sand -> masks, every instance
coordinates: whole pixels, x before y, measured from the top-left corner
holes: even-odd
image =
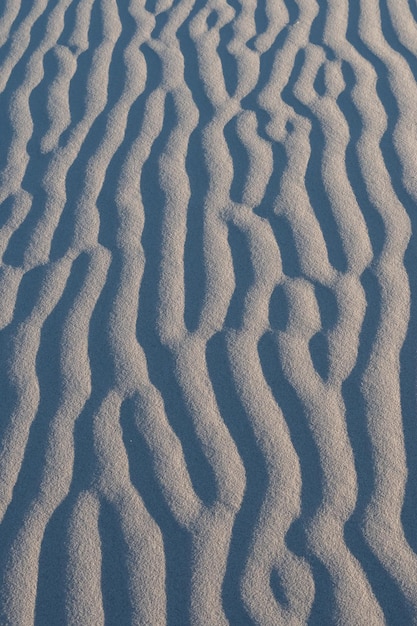
[[[3,0],[0,7],[0,626],[231,626],[329,626],[417,625],[417,6],[415,0]]]

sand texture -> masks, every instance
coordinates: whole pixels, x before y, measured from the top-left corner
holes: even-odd
[[[244,626],[417,625],[417,0],[1,0],[0,13],[0,626]]]

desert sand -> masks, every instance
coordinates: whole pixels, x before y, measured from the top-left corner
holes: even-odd
[[[2,0],[0,14],[0,626],[244,626],[417,625],[417,3],[408,0]]]

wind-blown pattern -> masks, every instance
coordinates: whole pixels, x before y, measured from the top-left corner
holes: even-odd
[[[68,624],[214,625],[343,624],[417,624],[417,405],[416,401],[417,335],[417,4],[408,0],[4,0],[0,21],[0,225],[1,271],[0,624],[14,626]]]

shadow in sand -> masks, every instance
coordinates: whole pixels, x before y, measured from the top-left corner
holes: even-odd
[[[321,165],[323,161],[325,142],[321,124],[308,107],[299,101],[292,92],[299,77],[305,58],[305,50],[300,50],[296,56],[292,73],[288,82],[282,92],[282,99],[293,108],[295,112],[311,121],[310,142],[311,152],[305,176],[305,184],[311,205],[321,228],[328,252],[329,261],[335,269],[345,273],[347,269],[347,260],[332,207],[324,186],[321,170]]]
[[[164,401],[165,410],[171,425],[181,442],[192,482],[197,494],[207,504],[214,501],[215,495],[214,471],[203,453],[181,390],[175,375],[175,361],[169,350],[161,343],[157,328],[157,316],[159,304],[159,289],[165,197],[159,182],[159,159],[164,150],[170,134],[177,123],[177,115],[172,95],[167,93],[166,98],[164,124],[160,134],[153,144],[149,157],[142,168],[141,189],[145,215],[145,222],[142,237],[142,244],[146,259],[139,297],[139,307],[137,323],[137,337],[144,350],[146,355],[150,380],[159,390]]]
[[[184,78],[198,109],[199,117],[197,126],[190,135],[185,164],[190,186],[190,197],[187,209],[186,237],[184,251],[184,277],[185,299],[184,324],[191,333],[197,329],[205,295],[206,277],[204,246],[205,201],[210,182],[206,151],[204,147],[204,130],[214,115],[214,108],[206,92],[204,84],[200,76],[199,60],[196,46],[189,33],[189,23],[202,7],[202,3],[197,1],[187,18],[177,32],[178,40],[184,61]]]
[[[364,539],[361,528],[364,513],[374,490],[374,471],[372,457],[372,446],[366,424],[364,400],[361,391],[361,380],[368,362],[380,321],[381,296],[379,283],[371,270],[366,270],[362,277],[362,283],[367,299],[367,310],[360,334],[358,356],[355,366],[350,375],[342,385],[342,391],[346,409],[346,423],[354,455],[358,486],[358,493],[355,511],[345,525],[345,542],[363,568],[375,595],[389,623],[408,623],[411,618],[403,596],[397,585],[372,552]]]
[[[191,557],[191,535],[176,522],[163,495],[153,469],[154,463],[154,458],[142,435],[137,429],[134,423],[134,415],[135,409],[133,401],[128,400],[123,403],[121,410],[121,423],[125,448],[128,456],[130,476],[132,483],[138,491],[148,511],[160,528],[164,545],[166,572],[167,618],[167,626],[173,626],[182,625],[187,626],[190,622]]]
[[[251,542],[268,484],[268,478],[264,457],[256,442],[250,419],[242,405],[238,395],[230,368],[226,341],[224,333],[217,333],[208,341],[206,352],[207,366],[220,413],[236,445],[245,468],[246,476],[246,486],[244,498],[234,524],[223,588],[223,605],[226,616],[231,624],[253,624],[241,601],[240,582],[245,566]]]
[[[301,515],[290,527],[286,536],[287,547],[297,555],[306,559],[311,568],[315,583],[315,596],[309,623],[318,624],[330,623],[334,605],[334,599],[331,591],[333,583],[325,566],[308,550],[305,533],[309,522],[320,505],[323,498],[322,475],[319,453],[306,419],[304,409],[294,389],[286,379],[282,367],[281,359],[276,341],[274,332],[268,332],[260,339],[258,349],[264,375],[278,405],[281,409],[289,430],[292,443],[299,459],[302,480],[301,489]],[[282,595],[278,590],[277,601],[282,601]],[[286,320],[280,315],[279,326]],[[282,291],[277,296],[286,297]],[[274,314],[269,321],[274,322]],[[286,308],[281,304],[281,308]]]
[[[228,242],[231,250],[233,266],[235,278],[235,289],[230,302],[225,321],[226,326],[237,329],[241,328],[245,311],[245,298],[254,280],[254,274],[249,245],[247,240],[247,236],[236,226],[230,222],[228,224]]]
[[[359,7],[350,6],[347,34],[347,39],[375,69],[377,76],[376,90],[387,116],[387,127],[380,143],[381,152],[395,193],[409,216],[412,227],[412,235],[404,259],[404,264],[408,274],[411,294],[411,306],[408,330],[400,355],[400,378],[404,441],[407,459],[408,479],[406,486],[402,519],[405,535],[411,547],[417,552],[417,542],[415,538],[415,529],[417,521],[417,487],[414,478],[417,471],[417,428],[415,419],[416,409],[416,380],[417,364],[416,355],[417,351],[415,331],[417,327],[417,280],[415,271],[417,256],[417,246],[415,236],[417,225],[414,200],[409,195],[403,184],[403,166],[393,144],[393,133],[399,117],[399,106],[392,88],[387,66],[364,44],[359,35]],[[393,591],[396,595],[396,601],[400,607],[406,623],[409,619],[403,597],[397,597],[397,591]],[[393,604],[385,603],[384,610],[389,612]],[[381,596],[381,604],[385,599],[385,591]]]
[[[127,583],[129,579],[127,566],[128,552],[128,547],[123,536],[120,524],[120,518],[112,505],[103,500],[100,505],[100,513],[98,523],[101,545],[102,562],[101,567],[101,587],[104,613],[106,617],[105,622],[111,626],[129,626],[132,622],[132,607]]]

